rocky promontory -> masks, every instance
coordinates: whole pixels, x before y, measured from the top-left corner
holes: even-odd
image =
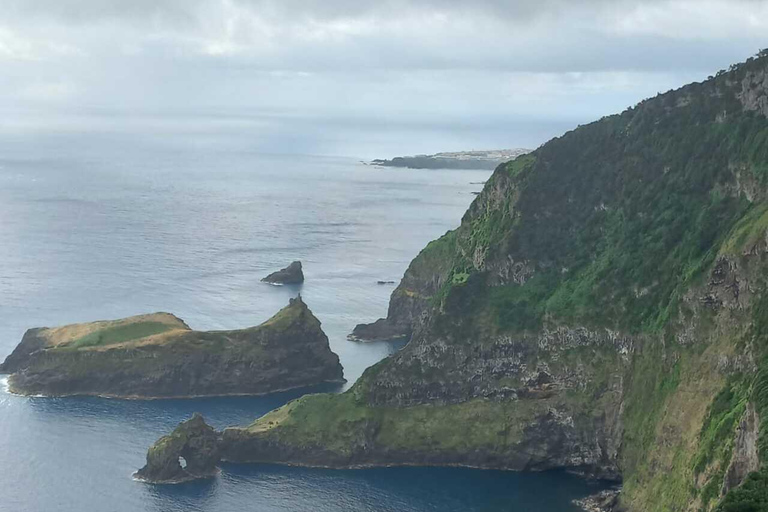
[[[150,483],[180,483],[186,481],[211,477],[216,475],[220,458],[218,435],[213,428],[207,425],[200,414],[195,413],[192,418],[179,424],[177,428],[170,434],[162,437],[147,451],[147,464],[133,475],[137,478]]]
[[[162,398],[204,396],[261,394],[330,382],[343,382],[343,372],[337,355],[332,352],[320,323],[299,296],[271,318],[259,326],[230,331],[193,331],[181,320],[169,313],[158,313],[115,320],[28,330],[19,345],[0,367],[0,372],[12,374],[8,380],[11,391],[19,394],[59,396],[76,395],[95,395],[130,398]]]
[[[294,261],[288,266],[278,271],[272,273],[262,279],[262,282],[273,284],[300,284],[304,282],[304,277],[302,267],[302,263],[299,261]]]
[[[359,324],[355,326],[352,333],[348,335],[348,339],[352,341],[370,341],[389,340],[408,337],[409,333],[409,329],[392,322],[385,318],[381,318],[370,324]]]
[[[530,153],[528,149],[516,148],[518,149],[479,150],[452,152],[444,152],[428,155],[424,154],[420,155],[396,157],[389,159],[376,159],[370,162],[371,165],[385,167],[394,167],[416,169],[461,169],[492,170],[501,163],[511,160],[523,154]]]

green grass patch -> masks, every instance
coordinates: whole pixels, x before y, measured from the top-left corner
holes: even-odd
[[[466,271],[460,271],[453,274],[451,281],[453,285],[460,285],[466,283],[469,278],[470,273]]]
[[[732,255],[739,255],[747,248],[752,245],[760,239],[765,238],[768,227],[768,204],[757,204],[749,210],[739,222],[734,227],[728,239],[722,246],[721,253]]]
[[[708,410],[707,416],[701,429],[698,452],[694,458],[694,474],[698,475],[704,471],[711,462],[718,460],[723,467],[730,461],[734,431],[746,408],[749,389],[742,377],[731,378],[715,397]],[[722,474],[717,485],[722,486]]]
[[[64,347],[67,348],[80,348],[111,345],[135,340],[169,331],[179,327],[161,322],[136,322],[127,324],[110,327],[94,332],[75,340]]]
[[[348,457],[373,444],[382,449],[415,453],[451,454],[458,457],[482,451],[503,453],[514,448],[514,444],[522,438],[522,428],[535,417],[536,408],[546,408],[546,401],[504,403],[479,399],[453,405],[423,405],[404,408],[384,407],[369,407],[355,397],[354,389],[340,395],[321,394],[305,396],[259,419],[249,427],[249,431],[262,435],[276,435],[279,440],[294,446],[321,447],[341,457]]]

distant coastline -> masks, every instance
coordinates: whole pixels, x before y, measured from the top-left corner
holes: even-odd
[[[443,152],[430,155],[423,154],[419,155],[395,157],[391,159],[374,159],[369,164],[374,166],[419,169],[448,169],[493,170],[500,164],[514,159],[521,155],[529,153],[529,149],[518,148],[514,149],[485,150],[454,152]]]

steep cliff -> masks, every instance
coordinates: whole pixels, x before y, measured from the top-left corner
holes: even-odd
[[[225,429],[220,442],[223,459],[344,467],[395,464],[448,464],[528,470],[560,468],[624,481],[619,505],[630,510],[761,510],[747,507],[768,496],[761,463],[768,455],[766,431],[768,408],[768,141],[768,53],[704,81],[662,94],[622,113],[580,127],[498,168],[455,229],[427,246],[411,264],[391,299],[389,313],[378,327],[413,336],[404,350],[371,367],[346,394],[305,396],[261,418],[248,427]]]
[[[121,320],[72,325],[50,329],[30,329],[19,345],[0,367],[0,371],[10,374],[9,385],[13,393],[55,395],[99,395],[120,397],[147,398],[248,394],[259,394],[322,383],[343,381],[341,366],[317,320],[301,298],[297,298],[266,322],[256,327],[229,331],[193,331],[179,319],[166,313],[139,316]]]

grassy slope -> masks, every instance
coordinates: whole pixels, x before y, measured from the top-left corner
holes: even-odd
[[[69,325],[47,329],[43,333],[49,348],[62,349],[76,349],[94,347],[100,347],[140,340],[158,334],[174,331],[185,331],[189,329],[184,322],[173,315],[166,313],[153,313],[109,321],[101,321]]]
[[[429,405],[407,408],[371,408],[355,398],[354,392],[340,395],[308,395],[260,418],[248,428],[252,433],[264,432],[280,426],[280,435],[292,437],[307,446],[317,446],[334,453],[341,459],[355,456],[365,439],[361,438],[361,425],[379,431],[375,441],[393,452],[425,453],[430,452],[443,454],[447,460],[461,461],[478,449],[490,448],[502,455],[520,439],[522,426],[535,417],[532,407],[518,407],[511,404],[500,404],[484,400],[476,400],[451,406],[435,407]]]
[[[118,345],[123,348],[139,345],[153,344],[158,345],[173,343],[180,340],[185,342],[196,341],[196,347],[202,342],[218,346],[241,331],[191,331],[184,322],[172,315],[165,313],[156,313],[111,321],[103,321],[63,326],[47,330],[45,334],[49,341],[49,348],[60,350],[97,350]],[[266,329],[280,331],[305,320],[306,310],[302,302],[284,307],[272,317],[260,325],[248,328],[242,331]],[[200,336],[188,336],[195,333]]]
[[[100,346],[105,346],[132,341],[136,341],[146,337],[177,329],[165,323],[157,322],[138,322],[125,325],[105,328],[89,334],[75,340],[68,345],[69,348],[80,348]]]

